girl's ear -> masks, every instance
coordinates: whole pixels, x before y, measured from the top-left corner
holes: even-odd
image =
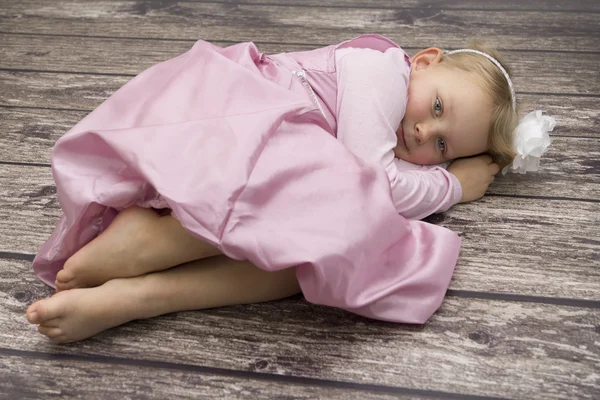
[[[424,50],[423,50],[413,56],[412,61],[412,65],[411,69],[412,71],[424,69],[429,67],[440,62],[442,57],[442,50],[438,48],[429,48]]]

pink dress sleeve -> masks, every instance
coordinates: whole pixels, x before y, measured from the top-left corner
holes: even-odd
[[[396,158],[393,151],[397,144],[396,131],[402,121],[406,107],[410,69],[405,52],[398,48],[390,48],[384,53],[375,50],[346,48],[336,51],[336,58],[338,85],[337,113],[338,119],[337,138],[354,154],[365,161],[382,166],[385,170],[390,182],[393,202],[398,213],[408,219],[421,219],[433,213],[445,211],[460,201],[462,194],[461,186],[456,177],[440,166],[417,166]]]

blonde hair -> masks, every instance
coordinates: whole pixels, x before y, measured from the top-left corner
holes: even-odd
[[[502,166],[511,164],[516,154],[513,148],[513,132],[518,122],[518,113],[513,108],[511,91],[508,83],[503,73],[498,67],[485,57],[474,53],[443,54],[441,62],[451,67],[455,67],[478,76],[478,80],[482,87],[490,96],[492,100],[492,116],[488,142],[489,152],[493,159]],[[495,49],[486,46],[480,41],[470,41],[468,48],[484,52],[496,59],[511,76],[510,70]]]

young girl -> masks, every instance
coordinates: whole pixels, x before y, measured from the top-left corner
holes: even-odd
[[[42,281],[57,288],[58,294],[29,306],[27,318],[41,333],[58,342],[74,342],[129,321],[178,311],[275,300],[302,292],[308,301],[342,308],[364,316],[395,322],[424,323],[441,304],[459,254],[460,238],[447,229],[417,221],[428,215],[482,196],[502,164],[509,164],[514,157],[512,132],[516,124],[515,95],[508,75],[495,56],[471,50],[446,53],[431,47],[410,58],[394,43],[378,35],[367,35],[314,51],[265,56],[250,42],[222,49],[200,40],[188,53],[150,68],[127,84],[58,141],[52,153],[53,174],[64,213],[55,231],[34,260],[34,269]],[[444,170],[450,160],[485,153],[492,154],[455,161]]]

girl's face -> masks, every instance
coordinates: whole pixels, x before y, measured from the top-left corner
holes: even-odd
[[[414,56],[412,66],[408,91],[408,101],[405,115],[397,131],[398,144],[394,151],[397,157],[409,162],[422,165],[437,164],[458,158],[476,155],[488,151],[488,134],[491,124],[492,101],[476,81],[477,77],[470,73],[457,68],[448,67],[439,61],[441,53],[440,49],[427,49]]]

